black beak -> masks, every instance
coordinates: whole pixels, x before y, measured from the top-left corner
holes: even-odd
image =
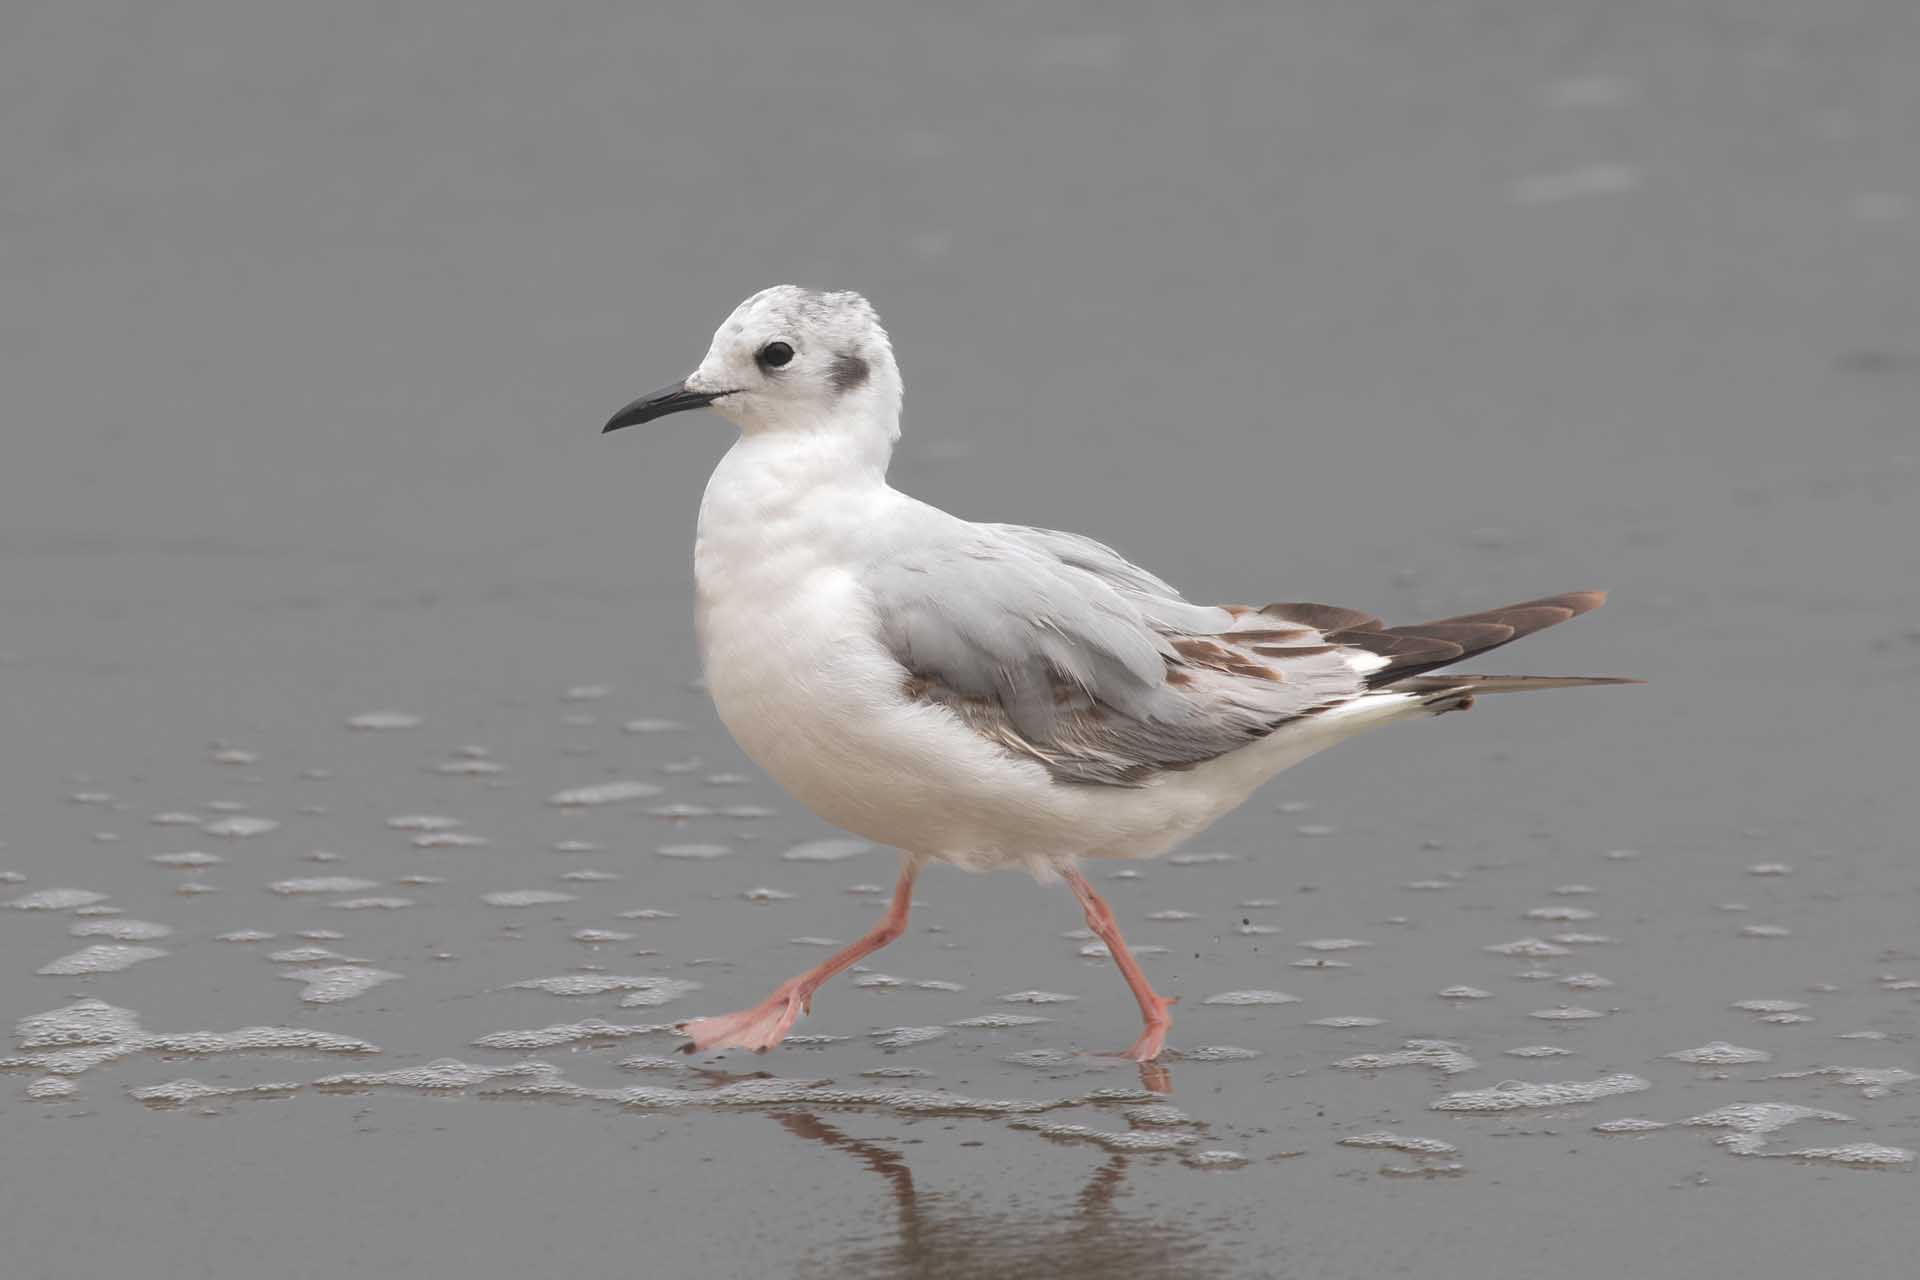
[[[672,413],[706,407],[727,392],[701,392],[688,389],[682,380],[633,401],[613,416],[603,428],[603,434],[628,426],[645,423]]]

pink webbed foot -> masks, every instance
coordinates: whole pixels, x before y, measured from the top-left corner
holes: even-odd
[[[783,985],[764,1001],[748,1009],[724,1015],[694,1019],[679,1027],[692,1037],[692,1043],[680,1047],[684,1053],[707,1052],[739,1047],[762,1054],[778,1045],[787,1035],[801,1012],[810,1010],[810,997],[796,980]]]

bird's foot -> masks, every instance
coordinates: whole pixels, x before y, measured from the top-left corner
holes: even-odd
[[[778,1045],[787,1036],[800,1012],[810,1011],[810,994],[795,980],[783,985],[764,1001],[751,1008],[728,1014],[695,1019],[680,1025],[679,1029],[692,1037],[691,1043],[681,1046],[681,1052],[689,1053],[741,1048],[763,1053]]]
[[[1153,995],[1153,999],[1158,1003],[1157,1015],[1149,1018],[1140,1037],[1122,1056],[1136,1062],[1145,1063],[1156,1059],[1164,1049],[1166,1035],[1172,1024],[1170,1011],[1179,998],[1169,998]]]

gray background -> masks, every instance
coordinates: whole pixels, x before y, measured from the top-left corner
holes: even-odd
[[[165,958],[90,980],[34,972],[73,947],[66,913],[0,911],[0,1023],[94,995],[166,1031],[309,1025],[380,1044],[359,1067],[312,1054],[132,1057],[78,1076],[73,1097],[29,1099],[33,1070],[0,1078],[0,1237],[19,1277],[630,1275],[1868,1275],[1904,1270],[1918,1245],[1912,1173],[1733,1155],[1701,1127],[1605,1137],[1591,1125],[1627,1115],[1675,1122],[1733,1102],[1793,1102],[1853,1117],[1795,1125],[1766,1148],[1920,1143],[1914,1084],[1875,1098],[1809,1068],[1915,1068],[1914,680],[1920,673],[1920,14],[1907,0],[1018,6],[465,5],[16,2],[0,26],[0,865],[3,895],[74,886],[174,929]],[[692,684],[689,541],[701,483],[730,430],[709,415],[598,438],[610,410],[690,366],[739,296],[780,280],[868,292],[891,328],[909,389],[896,484],[972,517],[1052,524],[1101,536],[1205,600],[1321,599],[1415,620],[1590,585],[1614,591],[1607,610],[1513,651],[1515,670],[1643,675],[1649,688],[1512,699],[1349,745],[1287,774],[1197,846],[1237,856],[1103,882],[1161,989],[1184,996],[1172,1044],[1257,1049],[1259,1058],[1169,1063],[1190,1146],[1134,1153],[896,1104],[650,1108],[386,1088],[149,1110],[125,1090],[188,1076],[221,1086],[525,1055],[473,1047],[481,1034],[596,1017],[629,1024],[740,1006],[819,954],[787,939],[865,929],[891,859],[784,863],[778,851],[830,833],[742,762]],[[1121,1134],[1133,1070],[1082,1055],[1132,1038],[1134,1008],[1107,962],[1079,957],[1071,899],[1020,878],[933,872],[912,932],[874,968],[966,989],[830,987],[802,1030],[849,1039],[673,1072],[615,1066],[671,1047],[665,1034],[536,1054],[586,1087],[709,1087],[737,1073],[1079,1103],[1047,1117]],[[403,978],[342,1005],[307,1006],[266,955],[308,931]],[[1596,1104],[1475,1118],[1428,1109],[1445,1091],[1618,1073],[1652,1088]],[[507,987],[586,965],[705,984],[663,1012]],[[1612,938],[1538,964],[1616,984],[1573,992],[1484,946],[1572,928]],[[1417,1036],[1455,1040],[1480,1064],[1467,1074],[1333,1067]],[[265,886],[320,873],[372,878],[416,905],[349,912]],[[1055,1021],[887,1050],[869,1033],[1003,1009]],[[149,822],[218,800],[283,824],[244,841]],[[660,800],[568,813],[548,793],[610,777],[653,778]],[[454,815],[485,847],[420,850],[390,817]],[[1662,1057],[1716,1039],[1769,1051],[1773,1064],[1703,1070]],[[1380,1128],[1455,1143],[1451,1160],[1337,1145]],[[1813,1021],[1770,1026],[1729,1005],[1758,997],[1806,1002]],[[424,717],[416,730],[353,734],[347,717],[390,706]],[[1283,1007],[1205,1007],[1205,995],[1256,986],[1300,996]],[[434,773],[464,743],[506,766],[490,779]],[[766,806],[772,816],[651,817],[665,804]],[[514,911],[480,895],[542,886],[576,900]],[[190,848],[228,859],[196,875],[146,861]],[[996,1001],[1026,987],[1081,997],[1037,1011]],[[710,862],[655,855],[686,841],[729,846]],[[1607,1014],[1583,1023],[1530,1018],[1564,1002]],[[1598,912],[1576,926],[1526,916],[1561,904]],[[639,715],[682,721],[673,734],[622,732]],[[213,940],[246,926],[280,934],[252,947]],[[1196,1150],[1238,1151],[1237,1167],[1196,1167]],[[581,926],[638,935],[587,948]]]

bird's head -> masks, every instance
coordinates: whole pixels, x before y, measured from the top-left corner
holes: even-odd
[[[602,429],[608,432],[683,410],[711,406],[748,434],[783,431],[877,434],[888,447],[897,438],[902,388],[889,340],[870,302],[855,292],[818,292],[784,284],[764,290],[743,301],[717,330],[705,358],[692,374],[624,407]]]

